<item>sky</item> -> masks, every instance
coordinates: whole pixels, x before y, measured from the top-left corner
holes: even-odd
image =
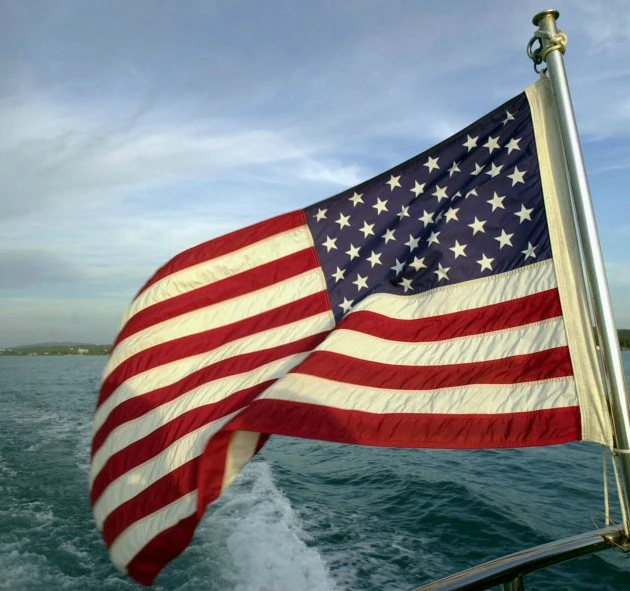
[[[51,341],[112,342],[131,298],[154,271],[176,253],[223,233],[320,201],[428,149],[522,91],[538,77],[524,51],[533,32],[532,15],[548,6],[532,1],[445,0],[438,2],[411,0],[195,0],[75,1],[1,0],[0,11],[0,347]],[[565,60],[595,208],[617,326],[630,329],[630,35],[630,1],[556,2],[560,28],[570,36]]]

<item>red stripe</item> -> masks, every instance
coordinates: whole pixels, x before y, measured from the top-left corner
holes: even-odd
[[[111,546],[118,536],[136,521],[159,510],[196,489],[197,489],[199,458],[197,457],[174,469],[163,477],[143,490],[136,496],[117,506],[115,510],[107,516],[103,524],[102,534],[107,546]],[[224,438],[230,434],[224,431],[219,439]]]
[[[164,566],[185,550],[192,538],[199,519],[195,513],[189,517],[180,521],[175,525],[163,531],[151,540],[128,564],[127,569],[128,575],[142,585],[150,586]]]
[[[127,359],[114,369],[103,383],[100,394],[97,408],[125,381],[140,373],[159,366],[195,355],[206,353],[223,344],[315,315],[330,309],[327,292],[322,291],[252,317],[208,331],[175,339],[143,350]]]
[[[540,352],[503,358],[489,361],[435,366],[411,366],[393,365],[363,360],[348,356],[326,351],[315,351],[291,373],[311,375],[341,382],[370,387],[400,390],[429,390],[475,384],[507,384],[536,381],[573,375],[568,347],[560,347]]]
[[[121,533],[135,522],[159,510],[195,490],[199,489],[198,501],[195,513],[201,518],[206,505],[211,501],[203,501],[204,497],[214,500],[220,495],[226,461],[226,456],[232,432],[224,430],[213,436],[201,455],[170,472],[137,495],[118,506],[103,522],[103,537],[108,547],[112,544]]]
[[[193,474],[182,475],[189,485],[195,481],[194,470],[198,470],[196,480],[199,489],[197,511],[168,529],[161,532],[146,544],[133,558],[127,566],[127,573],[142,585],[150,585],[165,565],[186,549],[209,501],[204,500],[209,496],[214,501],[221,492],[221,486],[225,464],[225,458],[231,435],[229,431],[222,431],[212,438],[201,458],[190,462]],[[105,541],[109,547],[118,535],[115,531],[122,532],[134,522],[155,510],[160,509],[161,505],[152,503],[152,497],[164,499],[174,487],[183,491],[187,490],[182,481],[174,483],[167,478],[153,485],[149,494],[142,493],[142,498],[136,497],[129,502],[125,511],[109,516],[108,532],[111,537],[110,542]],[[114,525],[117,520],[120,524]]]
[[[306,224],[304,211],[297,211],[279,216],[230,233],[203,243],[178,254],[156,272],[139,291],[138,296],[154,283],[172,274],[192,266],[200,264],[217,257],[230,253],[275,235]]]
[[[189,493],[199,488],[199,495],[196,510],[197,515],[201,517],[206,505],[220,496],[226,461],[226,456],[232,433],[224,429],[212,437],[202,454],[170,472],[137,495],[118,506],[103,522],[103,536],[108,548],[122,532],[135,522],[159,510]]]
[[[371,311],[357,311],[345,317],[338,327],[372,335],[377,337],[404,342],[426,342],[473,335],[515,327],[561,316],[562,312],[557,288],[501,303],[433,317],[404,320],[391,318]]]
[[[581,439],[581,427],[579,407],[569,407],[517,413],[490,415],[379,414],[339,409],[316,405],[287,401],[260,399],[255,401],[242,413],[229,423],[231,428],[345,443],[392,447],[462,449],[541,446],[568,442]]]
[[[115,342],[114,346],[136,333],[149,327],[199,309],[204,308],[222,301],[235,298],[272,285],[319,267],[319,265],[314,248],[309,248],[240,273],[173,297],[145,308],[133,316],[120,332]]]
[[[105,464],[94,480],[91,490],[91,504],[95,504],[109,484],[130,470],[140,465],[161,453],[168,447],[187,434],[246,406],[276,380],[267,381],[231,394],[220,402],[207,404],[188,411],[178,416],[146,436],[138,440],[111,456]]]
[[[212,386],[209,382],[228,376],[247,372],[266,364],[299,353],[311,350],[321,343],[328,333],[320,333],[276,347],[235,356],[209,365],[187,375],[179,381],[139,396],[127,399],[114,408],[98,431],[94,435],[92,447],[92,456],[97,452],[112,431],[120,425],[138,418],[150,411],[187,393],[191,390],[206,384],[209,390]]]
[[[152,485],[140,494],[117,508],[104,522],[103,536],[108,548],[122,532],[138,520],[160,509],[167,504],[198,488],[198,500],[196,513],[154,537],[131,561],[127,567],[128,574],[143,585],[150,585],[164,566],[184,550],[190,541],[207,504],[218,497],[221,491],[227,450],[232,433],[228,431],[222,431],[213,437],[201,456],[183,466]]]

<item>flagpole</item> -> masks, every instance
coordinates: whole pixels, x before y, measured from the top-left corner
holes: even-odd
[[[617,333],[612,308],[588,182],[563,60],[566,37],[557,30],[556,23],[560,13],[555,10],[546,10],[534,15],[533,24],[539,28],[535,36],[542,42],[539,52],[529,52],[536,65],[543,60],[546,62],[554,99],[565,155],[574,207],[578,224],[586,271],[588,277],[605,376],[611,400],[616,440],[616,451],[620,463],[625,494],[620,501],[625,508],[624,515],[629,516],[630,480],[630,406]]]

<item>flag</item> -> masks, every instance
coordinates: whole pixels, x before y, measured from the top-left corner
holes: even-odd
[[[106,367],[94,419],[90,480],[92,511],[115,565],[143,584],[150,584],[161,569],[187,546],[207,505],[216,499],[272,433],[375,446],[443,448],[492,448],[546,445],[584,439],[608,443],[611,437],[594,350],[557,126],[547,82],[543,80],[443,143],[366,182],[308,208],[286,214],[202,244],[176,256],[149,280],[130,305]]]

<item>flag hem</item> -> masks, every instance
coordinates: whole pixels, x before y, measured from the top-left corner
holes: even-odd
[[[580,256],[580,251],[572,207],[564,157],[553,97],[548,79],[543,77],[525,90],[530,107],[536,142],[540,174],[558,287],[581,412],[582,440],[600,443],[611,447],[613,443],[611,419],[607,405],[604,386],[598,361]]]

